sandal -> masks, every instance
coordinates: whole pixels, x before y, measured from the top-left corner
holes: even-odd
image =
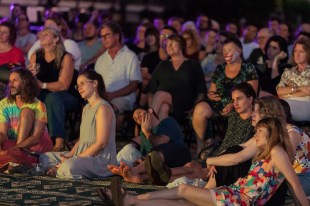
[[[158,152],[154,151],[150,153],[149,153],[146,158],[144,163],[146,171],[150,179],[150,183],[154,185],[159,185],[163,186],[167,185],[170,179],[171,175],[171,169],[167,166],[164,163]]]

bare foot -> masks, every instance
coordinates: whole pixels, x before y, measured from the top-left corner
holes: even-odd
[[[129,167],[126,163],[122,162],[120,162],[120,166],[112,165],[108,165],[108,168],[111,172],[113,174],[119,175],[123,177],[126,182],[138,183],[142,183],[143,181],[140,175],[133,172],[131,167]]]
[[[56,167],[50,167],[52,168],[48,169],[47,174],[46,172],[47,175],[52,177],[56,177],[57,172],[58,168]]]

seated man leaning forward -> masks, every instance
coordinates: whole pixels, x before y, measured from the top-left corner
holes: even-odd
[[[0,157],[1,167],[6,165],[10,162],[21,164],[33,163],[33,157],[29,159],[25,156],[18,156],[25,154],[24,151],[27,150],[31,152],[36,152],[41,153],[49,151],[52,149],[52,142],[48,133],[46,125],[47,121],[46,109],[44,104],[36,98],[39,88],[35,79],[31,72],[24,68],[16,68],[11,73],[9,79],[9,96],[0,101]]]
[[[133,117],[137,124],[141,125],[140,135],[134,138],[132,143],[125,146],[117,155],[117,159],[121,166],[109,165],[108,167],[112,173],[120,175],[124,177],[125,181],[139,183],[143,182],[148,179],[148,175],[146,175],[146,163],[143,161],[136,166],[131,168],[135,161],[154,151],[158,152],[164,163],[171,168],[178,167],[183,165],[191,160],[190,154],[183,140],[183,137],[180,128],[175,119],[168,117],[162,120],[160,120],[155,112],[151,109],[145,110],[141,109],[137,109],[134,113]]]

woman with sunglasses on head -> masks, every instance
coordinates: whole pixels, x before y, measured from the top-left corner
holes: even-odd
[[[40,162],[47,171],[47,175],[55,176],[61,178],[76,178],[74,177],[85,178],[106,177],[112,174],[107,170],[107,165],[112,164],[116,164],[115,126],[115,117],[113,109],[107,101],[103,79],[99,74],[94,71],[83,71],[78,78],[76,88],[79,92],[82,98],[88,101],[83,110],[80,131],[80,139],[68,153],[54,152],[46,153],[40,156]]]
[[[40,43],[42,47],[31,55],[29,69],[36,77],[41,90],[38,98],[45,103],[47,110],[49,132],[55,143],[53,151],[61,151],[65,150],[65,112],[79,110],[80,102],[79,96],[74,87],[77,76],[77,71],[75,74],[73,56],[66,52],[62,39],[60,31],[52,27],[45,27],[39,34]]]

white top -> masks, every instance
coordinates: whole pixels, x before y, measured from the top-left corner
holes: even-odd
[[[75,69],[79,71],[79,69],[81,65],[81,52],[79,48],[77,43],[74,41],[70,39],[66,39],[63,41],[64,45],[64,46],[67,52],[71,54],[73,56],[74,64]],[[28,53],[28,59],[30,60],[31,55],[38,49],[40,48],[40,42],[41,41],[37,40],[30,49]]]
[[[288,68],[285,69],[281,77],[281,79],[278,85],[277,86],[277,90],[279,86],[280,87],[284,87],[293,85],[300,86],[309,86],[310,84],[310,65],[307,65],[305,70],[300,73],[298,71],[298,67],[296,66],[290,69]],[[289,99],[303,101],[310,101],[310,96],[296,97],[292,96],[294,97],[285,97],[285,99]]]
[[[141,82],[142,80],[139,62],[137,56],[133,51],[129,50],[127,46],[123,46],[116,55],[113,60],[108,52],[108,50],[101,55],[96,62],[95,67],[95,71],[100,74],[103,78],[107,92],[113,92],[128,86],[130,81],[137,81]],[[134,92],[124,97],[126,99],[131,103],[134,104],[136,100],[136,96],[135,92]]]
[[[259,46],[256,42],[244,43],[244,39],[242,38],[240,38],[240,40],[242,44],[243,49],[241,50],[243,50],[243,54],[244,60],[247,60],[252,52],[255,48],[259,48]]]

